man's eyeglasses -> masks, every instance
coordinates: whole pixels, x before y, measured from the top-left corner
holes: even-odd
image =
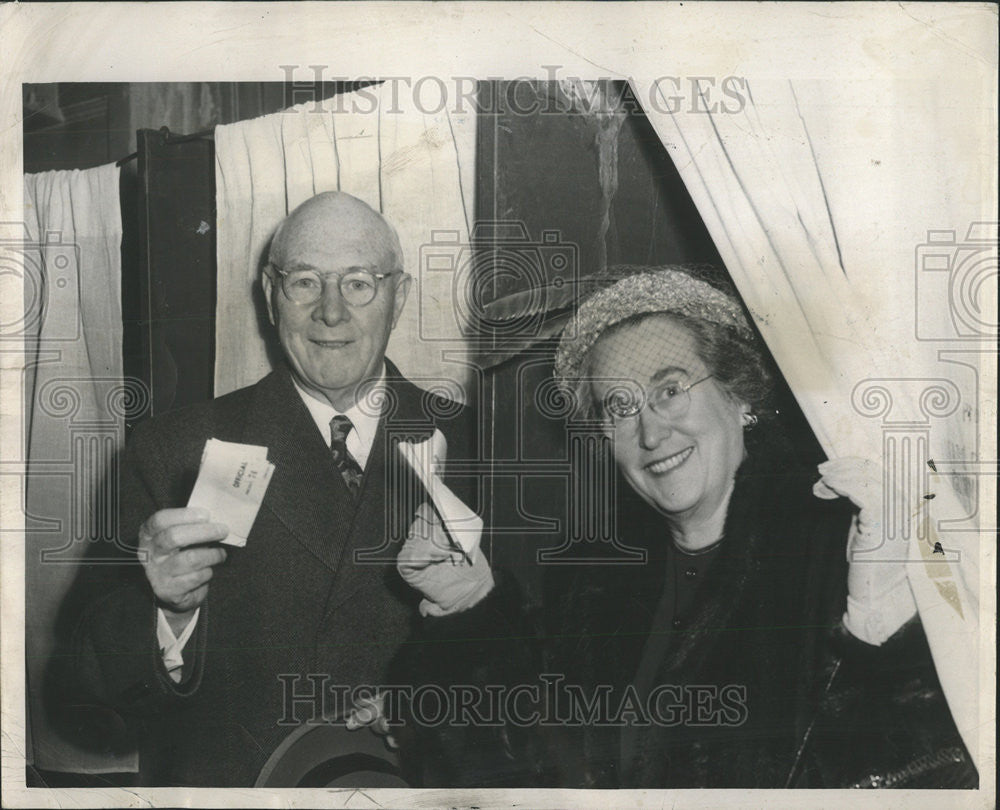
[[[279,275],[281,288],[285,296],[295,304],[306,306],[314,304],[320,300],[324,294],[327,283],[335,278],[340,293],[345,302],[351,306],[362,307],[372,302],[376,296],[380,282],[386,278],[401,272],[397,270],[386,273],[374,273],[363,270],[355,270],[341,275],[331,274],[325,276],[313,270],[300,270],[286,271],[270,264],[271,269]]]
[[[715,375],[708,375],[691,383],[685,383],[675,380],[667,380],[657,385],[647,392],[622,387],[613,389],[605,395],[602,405],[604,415],[611,425],[616,427],[637,418],[646,406],[662,417],[676,420],[685,416],[690,406],[690,389]]]

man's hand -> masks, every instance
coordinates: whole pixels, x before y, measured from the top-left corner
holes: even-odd
[[[203,545],[224,539],[228,533],[226,525],[210,522],[208,511],[198,508],[161,509],[152,515],[140,528],[138,541],[139,557],[154,593],[175,633],[184,628],[191,613],[204,601],[213,572],[212,567],[226,560],[226,551],[220,547]]]
[[[367,726],[377,735],[384,738],[387,745],[393,749],[398,749],[399,745],[392,734],[386,717],[384,704],[385,694],[381,693],[374,696],[359,697],[346,720],[346,727],[350,732]]]
[[[474,564],[470,564],[466,556],[450,544],[446,532],[432,507],[423,502],[418,509],[407,539],[397,559],[397,569],[404,580],[423,594],[425,598],[420,611],[425,615],[440,616],[461,611],[473,606],[492,590],[494,583],[492,573],[483,553],[479,549]]]

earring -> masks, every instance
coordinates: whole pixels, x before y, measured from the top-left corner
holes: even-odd
[[[751,430],[758,424],[759,420],[757,415],[748,412],[743,415],[743,428],[747,431]]]

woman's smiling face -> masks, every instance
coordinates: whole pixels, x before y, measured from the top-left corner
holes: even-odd
[[[694,337],[688,329],[669,315],[656,314],[622,325],[603,335],[591,350],[589,374],[596,403],[604,403],[609,395],[625,389],[641,397],[637,402],[644,405],[637,415],[609,420],[608,432],[613,438],[615,460],[630,485],[648,502],[680,523],[718,513],[725,508],[737,470],[744,456],[743,416],[750,408],[730,395],[712,376],[713,372],[700,357]],[[658,406],[659,413],[644,403],[653,391],[663,391],[665,386],[683,392],[668,407]]]

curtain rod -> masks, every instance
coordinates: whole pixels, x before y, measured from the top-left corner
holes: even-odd
[[[163,136],[165,144],[172,145],[214,136],[214,128],[203,130],[192,134],[186,135],[176,136],[171,133],[168,127],[164,126],[157,131]],[[124,165],[128,162],[138,157],[138,150],[120,159],[115,162],[116,167],[120,167]]]

